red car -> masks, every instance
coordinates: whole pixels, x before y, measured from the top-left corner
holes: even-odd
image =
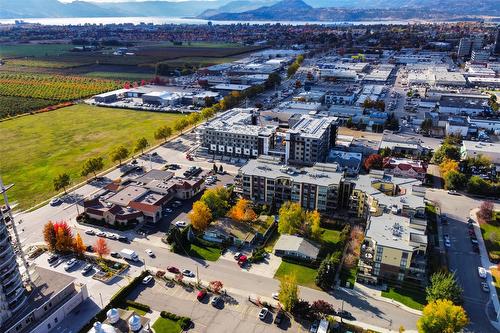
[[[180,272],[181,271],[177,268],[172,266],[168,266],[170,267],[167,267],[167,271],[168,271],[175,274],[179,274]]]
[[[243,255],[241,255],[238,260],[238,265],[241,267],[246,263],[248,259],[247,256]]]
[[[202,289],[204,290],[200,290],[197,295],[197,299],[198,301],[202,301],[206,295],[207,294],[206,290]]]

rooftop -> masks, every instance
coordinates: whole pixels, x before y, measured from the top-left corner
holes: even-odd
[[[315,258],[319,255],[319,247],[306,239],[302,237],[291,235],[284,235],[286,234],[280,236],[277,242],[274,247],[274,250],[287,251],[297,252],[303,254],[307,255],[308,257]]]
[[[327,129],[333,124],[337,122],[337,117],[326,116],[322,116],[302,115],[289,131],[289,133],[299,133],[303,137],[314,139],[318,139],[322,137]]]
[[[134,185],[129,185],[123,189],[107,199],[107,201],[115,204],[121,206],[128,206],[130,202],[136,200],[146,194],[149,190],[142,187]]]
[[[425,232],[412,226],[410,218],[402,216],[390,214],[384,214],[378,217],[372,216],[369,219],[366,231],[366,238],[369,238],[376,242],[379,246],[389,247],[411,252],[417,249],[421,246],[426,246],[427,242],[427,237],[425,236]]]

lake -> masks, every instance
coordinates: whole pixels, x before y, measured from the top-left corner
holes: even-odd
[[[74,25],[97,24],[125,24],[129,23],[137,25],[142,23],[147,24],[151,23],[156,25],[169,24],[183,25],[188,24],[193,25],[208,24],[209,21],[204,19],[190,18],[166,17],[83,17],[81,18],[29,18],[7,19],[0,19],[0,24],[14,24],[16,20],[22,20],[28,23],[38,23],[44,25]],[[360,25],[391,24],[402,25],[414,23],[420,23],[425,22],[416,20],[406,21],[402,20],[398,21],[393,20],[391,21],[364,21],[346,22],[308,21],[211,21],[215,24],[225,25],[238,24],[274,24],[279,23],[287,25],[302,25],[309,24],[332,25]]]

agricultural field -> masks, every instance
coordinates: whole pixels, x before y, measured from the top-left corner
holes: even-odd
[[[151,74],[145,73],[118,72],[97,71],[89,72],[82,75],[86,77],[101,78],[119,80],[127,81],[138,80],[149,80],[153,79],[155,75],[152,72]]]
[[[2,44],[0,47],[0,58],[28,57],[33,57],[50,56],[59,55],[67,52],[73,48],[73,45],[67,44]]]
[[[239,58],[231,57],[224,57],[220,58],[210,57],[182,57],[176,59],[163,61],[160,63],[166,64],[172,67],[180,68],[184,66],[193,66],[197,67],[208,66],[230,62],[237,60]]]
[[[16,102],[13,98],[3,99],[7,104],[0,107],[2,116],[6,113],[11,116],[28,112],[45,107],[51,104],[83,98],[107,91],[119,88],[123,85],[118,81],[97,79],[74,76],[51,75],[41,74],[18,73],[0,73],[0,97],[15,97],[20,99]],[[30,105],[30,100],[34,103]],[[51,103],[47,102],[49,99]]]
[[[54,101],[52,100],[33,98],[28,98],[12,96],[0,96],[0,119],[2,119],[15,116],[19,114],[32,112],[33,111],[39,110],[54,104]]]
[[[97,107],[83,104],[79,104],[53,111],[0,122],[0,154],[1,158],[0,169],[4,182],[17,184],[9,193],[13,201],[18,201],[21,208],[28,208],[54,195],[52,179],[62,172],[67,172],[70,176],[73,184],[85,179],[80,176],[82,163],[91,156],[100,156],[104,157],[105,168],[109,167],[113,164],[108,156],[111,149],[118,145],[123,145],[131,150],[136,140],[141,137],[145,137],[151,144],[155,143],[153,133],[162,124],[170,124],[185,115],[137,111]]]
[[[6,60],[7,67],[10,68],[29,67],[55,69],[63,69],[93,64],[90,61],[86,63],[79,62],[75,61],[76,62],[66,61],[58,61],[46,60],[34,58],[22,58],[20,59],[12,59]]]

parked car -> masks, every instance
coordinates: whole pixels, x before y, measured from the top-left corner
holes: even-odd
[[[129,241],[129,239],[125,236],[119,236],[118,239],[118,241],[126,243],[130,242]]]
[[[461,195],[455,190],[449,190],[447,193],[450,195]]]
[[[172,209],[171,209],[167,207],[167,208],[164,209],[164,212],[167,213],[171,213],[172,211]]]
[[[175,274],[179,274],[180,272],[181,271],[177,268],[173,266],[168,266],[167,268],[167,272],[168,271]]]
[[[191,277],[195,277],[195,274],[191,271],[186,269],[182,271],[182,273],[184,276]]]
[[[483,267],[478,267],[478,274],[480,278],[486,279],[487,275],[487,272],[485,268]]]
[[[267,316],[269,312],[269,309],[265,307],[261,309],[258,315],[259,319],[264,321]]]
[[[179,228],[183,228],[187,226],[187,223],[184,221],[177,221],[175,222],[175,226],[177,226]]]
[[[72,259],[71,259],[64,265],[64,269],[65,271],[69,271],[72,268],[77,264],[77,260],[74,258]]]
[[[90,230],[86,230],[85,233],[85,234],[93,236],[94,234],[95,236],[95,231],[91,229]]]
[[[478,244],[473,244],[472,247],[473,247],[473,251],[477,253],[481,253],[480,252]]]
[[[150,283],[152,281],[153,277],[154,276],[148,275],[142,280],[142,283],[146,285]]]
[[[311,333],[316,333],[318,329],[319,323],[318,321],[314,321],[311,325],[309,331]]]
[[[285,315],[283,311],[279,310],[276,315],[274,321],[274,325],[275,323],[278,327],[281,324],[284,319]]]
[[[93,265],[91,264],[87,264],[82,270],[82,274],[84,275],[88,274],[92,269],[93,271]]]
[[[145,252],[149,255],[147,256],[154,257],[155,257],[155,255],[151,249],[146,249]]]
[[[94,252],[93,246],[92,245],[88,245],[87,247],[86,245],[86,251],[91,253]]]
[[[197,299],[198,301],[202,301],[207,294],[206,290],[203,289],[201,290],[197,293]]]
[[[114,240],[118,240],[118,235],[111,233],[107,233],[106,236],[108,238]]]
[[[55,262],[59,259],[59,256],[56,254],[51,254],[48,258],[47,260],[49,264],[51,264]]]
[[[172,203],[172,207],[175,208],[179,207],[183,204],[179,201],[175,201]]]
[[[476,237],[474,236],[476,235],[470,237],[470,239],[472,244],[474,245],[478,245],[478,242]]]
[[[487,283],[485,282],[481,282],[481,287],[482,291],[487,292],[489,293],[490,291],[490,289]]]
[[[242,253],[238,252],[234,255],[234,259],[236,260],[240,260],[239,259],[242,255]]]
[[[97,233],[97,236],[100,237],[105,237],[108,235],[104,232],[101,231]]]
[[[340,310],[340,309],[336,311],[337,316],[338,316],[342,318],[350,320],[350,319],[354,319],[354,318],[351,313],[345,310]]]
[[[50,205],[51,206],[56,206],[61,204],[62,202],[62,200],[61,199],[56,197],[56,198],[51,199],[49,203]]]
[[[278,300],[279,300],[279,293],[273,293],[272,296],[273,299]]]
[[[211,301],[211,305],[214,307],[218,307],[221,302],[223,302],[222,298],[219,296],[214,297]]]
[[[111,252],[110,255],[111,257],[119,259],[123,256],[120,255],[120,253],[116,252]]]

